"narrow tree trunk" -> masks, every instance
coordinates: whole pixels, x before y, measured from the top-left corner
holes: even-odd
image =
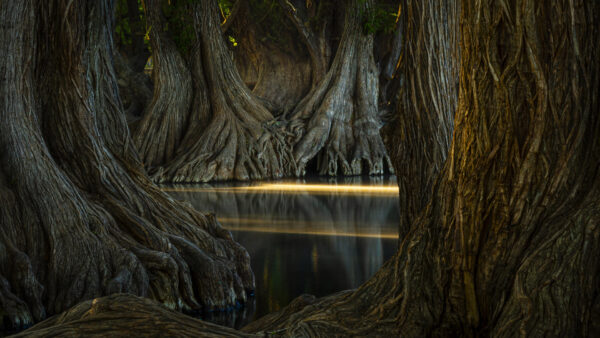
[[[213,218],[202,215],[164,194],[146,178],[131,141],[119,97],[112,62],[112,1],[74,2],[61,0],[45,1],[0,1],[0,60],[0,75],[0,145],[0,312],[4,329],[20,328],[66,309],[81,301],[113,293],[126,292],[155,299],[173,309],[186,310],[225,308],[245,299],[247,289],[253,289],[254,278],[249,266],[249,255]]]
[[[386,164],[391,171],[391,164],[379,133],[381,126],[378,109],[378,71],[373,59],[373,36],[363,33],[362,16],[372,5],[372,1],[351,0],[346,4],[344,30],[336,55],[328,72],[318,85],[313,87],[309,93],[300,103],[292,115],[292,128],[297,136],[298,142],[295,146],[294,155],[298,168],[296,174],[301,175],[305,174],[307,162],[318,155],[318,172],[323,175],[359,175],[363,173],[376,174],[384,173]]]
[[[150,169],[162,165],[173,158],[182,140],[189,118],[189,108],[192,101],[192,78],[185,61],[172,40],[163,28],[165,24],[161,8],[161,0],[148,0],[145,4],[146,17],[150,32],[150,39],[152,50],[154,94],[141,120],[134,130],[133,138],[145,166]]]
[[[181,148],[174,160],[162,167],[154,177],[159,181],[182,182],[204,182],[214,180],[278,178],[291,175],[295,169],[295,164],[289,147],[286,142],[283,127],[244,85],[234,65],[221,34],[217,2],[212,0],[198,2],[193,5],[194,23],[201,50],[201,65],[203,70],[210,106],[209,122],[198,129],[188,129]]]
[[[402,21],[404,27],[398,30],[404,32],[403,58],[398,81],[402,82],[397,110],[392,119],[384,128],[388,150],[393,162],[400,191],[400,208],[401,212],[400,239],[404,236],[420,211],[425,207],[430,199],[433,185],[446,159],[450,144],[453,126],[453,120],[458,98],[458,56],[459,10],[457,1],[447,1],[437,2],[404,0],[402,4]]]
[[[125,39],[115,33],[116,46],[114,56],[115,69],[117,74],[120,95],[124,105],[129,125],[132,126],[136,124],[152,97],[152,85],[150,80],[144,72],[145,66],[150,54],[144,40],[144,36],[146,32],[146,26],[141,17],[138,0],[126,0],[124,6],[127,12],[117,16],[117,20],[121,21],[121,28],[125,30],[125,22],[130,30],[130,36],[126,32],[122,32],[125,37]]]

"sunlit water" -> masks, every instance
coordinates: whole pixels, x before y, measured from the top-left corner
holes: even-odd
[[[397,246],[398,206],[398,190],[393,178],[378,177],[372,178],[323,179],[265,182],[163,186],[163,189],[179,200],[189,201],[198,211],[214,213],[222,225],[231,231],[235,239],[249,251],[253,270],[256,277],[256,294],[243,310],[202,316],[207,320],[238,328],[270,312],[279,310],[296,297],[304,293],[322,296],[343,290],[356,288],[374,274],[379,268],[395,251]]]

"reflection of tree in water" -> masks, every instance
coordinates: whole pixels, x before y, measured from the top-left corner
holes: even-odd
[[[396,240],[382,238],[378,235],[390,236],[397,232],[398,212],[397,195],[332,191],[312,192],[304,191],[301,185],[304,181],[297,181],[299,185],[296,191],[256,190],[246,189],[248,185],[235,187],[231,185],[207,184],[185,188],[171,193],[176,199],[188,200],[197,210],[214,213],[224,226],[232,230],[236,239],[246,247],[251,255],[257,281],[257,315],[279,309],[301,293],[321,295],[356,287],[373,275],[395,248]],[[343,180],[325,180],[309,183],[389,185],[389,180],[382,178],[375,179],[347,178]]]

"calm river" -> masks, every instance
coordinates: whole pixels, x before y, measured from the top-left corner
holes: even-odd
[[[207,320],[232,327],[239,328],[258,317],[280,309],[296,297],[304,293],[322,296],[343,290],[356,288],[376,272],[386,259],[392,256],[397,247],[398,203],[398,190],[393,177],[371,177],[373,178],[311,179],[265,182],[187,185],[164,185],[163,189],[179,200],[189,201],[198,211],[214,213],[222,225],[231,231],[235,239],[249,251],[253,270],[256,277],[256,294],[243,311],[202,316]]]

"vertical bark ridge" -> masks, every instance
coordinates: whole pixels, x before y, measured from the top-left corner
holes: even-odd
[[[152,50],[154,94],[151,101],[135,129],[134,140],[143,162],[150,170],[171,160],[179,148],[188,123],[193,94],[192,77],[185,60],[170,37],[163,29],[165,24],[159,0],[149,0],[145,5],[147,22]]]
[[[459,7],[457,2],[445,1],[435,4],[425,1],[403,1],[401,14],[404,28],[403,47],[403,54],[397,81],[401,81],[403,86],[393,119],[384,128],[386,144],[395,169],[400,191],[400,208],[402,212],[400,227],[401,239],[418,214],[430,200],[433,184],[445,161],[449,150],[453,127],[453,121],[458,99],[459,39]]]

